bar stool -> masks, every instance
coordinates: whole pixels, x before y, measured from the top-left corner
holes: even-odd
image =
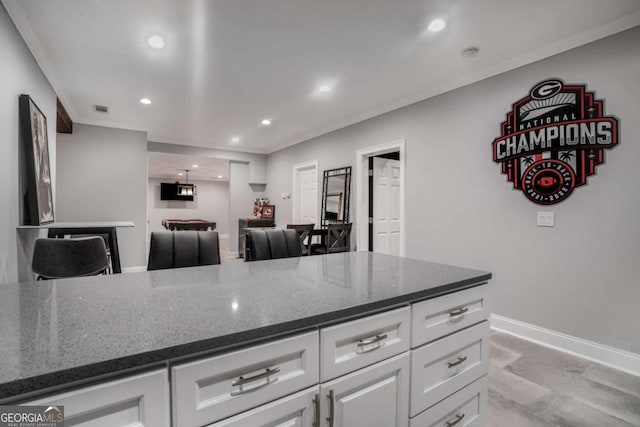
[[[87,276],[105,273],[109,266],[109,262],[105,243],[102,237],[94,236],[90,237],[65,239],[47,238],[36,239],[32,262],[32,271],[38,275],[38,280]]]

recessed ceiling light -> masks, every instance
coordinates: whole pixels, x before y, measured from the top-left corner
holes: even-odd
[[[240,138],[238,137],[232,137],[231,140],[232,143],[238,143],[240,142]]]
[[[193,164],[192,167],[194,168],[198,168],[198,165],[197,164]]]
[[[444,20],[440,19],[436,19],[432,21],[431,21],[428,26],[428,30],[432,32],[438,32],[442,30],[446,27],[446,24]]]
[[[261,124],[267,126],[272,124],[270,123],[272,123],[270,119],[263,119],[261,122]]]
[[[148,105],[151,104],[151,100],[147,98],[144,98],[140,99],[140,101],[142,104]]]
[[[477,47],[470,47],[468,48],[463,50],[462,52],[462,56],[465,58],[472,58],[478,55],[479,51],[479,48]]]
[[[327,85],[323,85],[319,87],[318,90],[320,92],[326,93],[331,91],[332,90],[331,86]]]
[[[155,49],[161,49],[165,47],[165,43],[163,38],[158,35],[154,35],[149,38],[147,42],[148,42],[149,46]]]
[[[178,176],[183,176],[183,174],[184,173],[180,172],[179,171]]]
[[[218,175],[217,177],[218,179],[222,179],[223,177],[223,175]]]

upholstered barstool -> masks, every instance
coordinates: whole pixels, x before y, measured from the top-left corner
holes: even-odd
[[[212,231],[162,231],[151,233],[151,237],[148,266],[148,270],[154,270],[195,266],[220,264],[219,243],[218,232]]]
[[[253,261],[293,257],[301,257],[302,251],[297,231],[292,229],[275,229],[273,230],[247,230],[247,243],[248,251],[244,261]]]
[[[86,276],[104,273],[109,266],[109,262],[105,243],[102,237],[93,236],[91,237],[65,239],[47,238],[36,239],[32,262],[32,271],[38,275],[38,280]]]

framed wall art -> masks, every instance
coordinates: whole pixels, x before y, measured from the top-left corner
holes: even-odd
[[[41,225],[54,222],[54,216],[51,175],[50,167],[46,117],[31,98],[27,95],[20,95],[19,100],[20,139],[24,154],[24,190],[23,194],[24,208],[24,225]]]
[[[262,213],[261,218],[266,219],[274,219],[275,217],[275,206],[273,205],[264,205],[262,209]]]

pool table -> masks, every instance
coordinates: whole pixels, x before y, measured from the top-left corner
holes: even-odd
[[[166,229],[174,231],[183,230],[188,230],[207,231],[210,227],[212,231],[216,229],[216,224],[217,223],[200,219],[167,219],[162,221],[162,224]]]

